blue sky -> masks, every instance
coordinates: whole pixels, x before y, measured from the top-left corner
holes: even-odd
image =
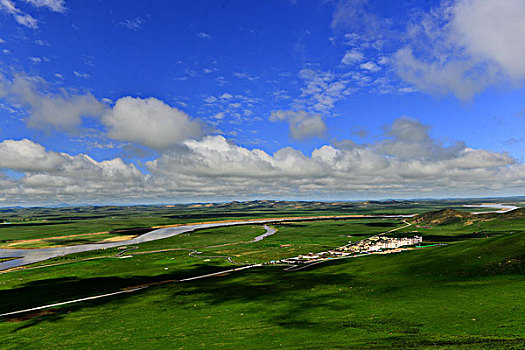
[[[310,199],[338,199],[506,195],[523,195],[524,117],[525,39],[525,2],[520,0],[412,1],[321,0],[317,1],[122,1],[0,0],[0,168],[1,204],[108,203],[141,203],[211,201],[260,198]]]

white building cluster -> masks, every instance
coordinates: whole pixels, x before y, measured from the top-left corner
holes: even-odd
[[[422,242],[422,237],[419,236],[398,238],[393,238],[382,236],[373,236],[368,239],[352,244],[343,247],[343,250],[358,253],[380,251],[384,250],[395,249],[405,246],[415,245]]]
[[[420,244],[422,241],[422,237],[416,235],[413,237],[394,238],[382,236],[375,236],[331,250],[318,253],[311,253],[274,262],[277,263],[281,262],[293,264],[298,264],[320,260],[330,259],[358,254],[364,254],[384,252],[397,252],[405,250],[400,248]]]

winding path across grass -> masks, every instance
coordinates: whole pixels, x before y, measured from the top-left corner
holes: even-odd
[[[252,268],[262,266],[262,264],[253,264],[219,272],[201,275],[183,279],[179,280],[171,280],[167,281],[155,282],[149,284],[145,284],[140,286],[129,288],[115,292],[109,293],[88,297],[80,298],[68,301],[44,305],[32,308],[14,311],[6,313],[0,314],[0,317],[6,317],[37,311],[44,309],[76,303],[110,297],[116,295],[135,292],[149,287],[155,285],[167,283],[178,282],[186,282],[205,278],[224,275],[229,273]]]

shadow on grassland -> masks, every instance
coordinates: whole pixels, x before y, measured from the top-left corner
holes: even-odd
[[[80,245],[93,243],[93,240],[91,240],[87,238],[75,238],[73,239],[47,239],[43,241],[45,246],[65,245],[69,245],[71,246],[76,245]]]
[[[226,303],[242,304],[257,300],[259,306],[269,307],[277,301],[286,302],[286,312],[276,315],[276,323],[283,322],[281,326],[294,327],[294,323],[302,327],[299,314],[310,307],[335,309],[342,307],[328,295],[324,296],[315,295],[310,297],[306,290],[316,287],[333,285],[351,280],[350,275],[343,273],[328,273],[312,272],[297,274],[291,274],[282,270],[282,267],[269,266],[240,272],[232,273],[232,278],[218,277],[169,285],[170,298],[165,301],[166,304],[172,304],[178,308],[192,308],[196,299],[210,306]],[[112,292],[125,288],[170,280],[175,280],[224,270],[224,267],[204,265],[200,265],[188,270],[155,276],[136,276],[127,278],[107,277],[80,279],[72,277],[43,280],[27,283],[19,288],[0,291],[0,300],[5,301],[0,311],[2,313]],[[67,314],[86,308],[103,305],[112,302],[124,302],[130,297],[139,293],[123,294],[64,306],[45,313],[36,313],[29,317],[18,315],[4,318],[3,321],[26,321],[12,332],[37,325],[42,322],[53,322],[61,319]],[[152,288],[163,288],[154,286]]]
[[[341,337],[344,330],[354,328],[383,338],[374,338],[373,343],[362,344],[369,348],[386,348],[388,343],[397,348],[412,348],[438,346],[448,347],[480,345],[484,347],[513,345],[523,339],[500,339],[488,336],[440,337],[432,340],[432,335],[420,333],[423,325],[418,319],[402,319],[389,313],[354,312],[363,308],[359,296],[363,294],[369,299],[381,296],[377,301],[388,300],[388,295],[399,294],[399,289],[405,287],[407,282],[390,280],[385,284],[359,275],[360,266],[347,270],[343,265],[354,264],[348,260],[341,260],[313,266],[308,270],[290,273],[277,266],[266,266],[234,273],[227,277],[219,277],[149,288],[149,294],[140,296],[150,307],[175,310],[193,310],[197,303],[201,309],[226,304],[226,309],[258,314],[268,322],[292,332],[296,330],[312,330],[312,337],[321,331]],[[135,276],[127,278],[93,278],[89,279],[65,278],[33,282],[13,290],[0,292],[0,300],[14,300],[19,293],[26,301],[43,291],[47,291],[48,303],[114,291],[119,288],[172,279],[176,279],[224,270],[224,267],[201,265],[188,270],[156,276]],[[21,324],[14,332],[46,322],[60,321],[66,314],[112,303],[127,303],[130,296],[141,295],[137,293],[126,294],[75,304],[52,310],[46,315],[37,315]],[[158,305],[158,297],[149,298],[156,290],[167,297]],[[74,290],[81,290],[83,295],[71,295]],[[394,336],[386,336],[385,330],[394,332]],[[356,293],[348,294],[351,285]],[[374,265],[383,265],[381,260]],[[388,258],[381,255],[380,260]],[[372,295],[372,288],[377,291]],[[238,315],[232,312],[231,317]]]
[[[224,270],[225,266],[214,266],[199,263],[188,269],[152,276],[108,277],[99,277],[87,278],[69,277],[46,279],[29,282],[17,288],[0,290],[0,313],[4,313],[82,298],[113,292],[128,288],[171,280],[177,280],[189,277],[216,272]],[[104,298],[62,307],[53,315],[34,318],[27,326],[31,326],[42,321],[51,321],[61,318],[65,312],[71,312],[86,307],[103,304],[110,301],[125,299],[135,293],[117,295],[113,297]],[[19,315],[11,317],[3,317],[0,321],[17,320]]]
[[[16,227],[36,226],[46,226],[59,225],[63,225],[70,224],[70,222],[66,221],[60,221],[58,222],[39,222],[33,223],[35,222],[26,223],[6,224],[2,224],[2,226],[0,226],[0,229],[6,229]]]

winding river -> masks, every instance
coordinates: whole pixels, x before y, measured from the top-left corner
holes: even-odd
[[[0,262],[0,271],[34,263],[60,256],[89,251],[143,243],[171,237],[196,230],[220,227],[242,225],[265,224],[281,222],[345,219],[380,218],[409,218],[415,215],[347,215],[345,216],[298,217],[288,218],[281,218],[261,219],[238,221],[197,224],[190,224],[181,226],[164,228],[154,230],[129,240],[117,242],[88,244],[64,247],[33,249],[0,249],[0,259],[7,258],[15,258],[11,260]],[[470,205],[472,206],[497,208],[499,213],[508,211],[518,208],[513,206],[507,206],[499,204]],[[254,242],[260,241],[270,235],[274,234],[276,231],[265,225],[266,232],[254,238]]]
[[[468,207],[489,208],[493,208],[498,210],[493,211],[475,212],[471,214],[499,213],[503,213],[511,211],[519,208],[519,207],[511,205],[501,204],[479,204],[475,205],[463,205],[464,207]]]
[[[196,230],[220,227],[242,225],[265,224],[280,222],[341,219],[372,218],[406,218],[413,215],[371,215],[357,216],[352,216],[301,217],[287,218],[280,218],[248,220],[241,221],[198,224],[192,224],[174,227],[164,228],[154,230],[129,240],[117,242],[88,244],[64,247],[33,249],[0,249],[0,259],[5,258],[16,258],[16,259],[0,262],[0,271],[34,263],[60,256],[94,250],[111,248],[128,245],[132,245],[171,237]],[[267,232],[254,238],[254,241],[259,241],[276,232],[267,226]]]

